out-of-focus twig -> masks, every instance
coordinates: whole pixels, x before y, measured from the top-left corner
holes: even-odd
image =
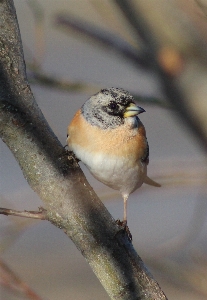
[[[92,94],[100,90],[100,87],[93,85],[89,83],[88,84],[84,82],[66,80],[58,78],[53,75],[48,74],[44,72],[39,68],[34,67],[30,64],[28,64],[29,68],[30,68],[30,72],[28,72],[28,78],[31,84],[37,84],[48,88],[52,88],[63,91],[70,92],[76,92]]]
[[[44,11],[43,7],[38,0],[27,0],[28,7],[29,7],[32,13],[34,20],[34,38],[35,44],[34,42],[35,48],[35,56],[34,54],[35,60],[32,62],[39,66],[43,60],[45,52],[45,43],[44,24],[44,19],[45,19],[44,15]]]
[[[176,109],[177,114],[179,115],[181,120],[186,124],[198,139],[203,148],[207,151],[207,134],[204,128],[199,119],[193,116],[193,112],[187,104],[183,99],[186,97],[185,92],[178,84],[176,80],[176,76],[172,76],[160,63],[159,58],[159,52],[161,49],[157,38],[154,36],[149,28],[148,24],[141,13],[140,13],[139,9],[134,7],[133,3],[125,0],[114,0],[114,1],[120,9],[137,34],[137,38],[142,39],[146,49],[147,49],[146,53],[148,54],[148,62],[151,67],[151,70],[157,73],[159,79],[162,86],[163,91],[170,102]],[[203,52],[204,46],[201,40],[200,44],[200,48],[199,52],[202,58],[206,55],[206,61],[207,59],[207,55]],[[196,41],[200,40],[198,36],[196,36]],[[178,52],[177,52],[179,57],[179,50]]]
[[[174,107],[167,102],[161,99],[161,98],[150,96],[143,96],[135,94],[132,92],[130,93],[134,95],[133,96],[136,102],[140,104],[142,103],[146,105],[150,105],[157,106],[168,109],[173,109]]]
[[[116,51],[126,58],[133,60],[136,65],[143,68],[148,68],[149,64],[145,55],[142,56],[143,50],[139,51],[139,50],[134,48],[128,43],[120,37],[112,33],[99,28],[92,25],[86,22],[82,22],[82,21],[69,15],[59,15],[56,17],[55,24],[56,26],[61,27],[66,30],[72,30],[90,38],[94,40],[95,42],[110,48]]]
[[[97,92],[97,91],[101,89],[101,87],[89,83],[74,81],[74,82],[67,80],[61,79],[52,75],[50,75],[42,71],[38,68],[34,68],[29,64],[28,66],[30,67],[30,71],[28,74],[28,78],[31,84],[37,84],[42,86],[57,89],[62,91],[71,92],[75,92],[93,94]],[[159,98],[151,96],[143,96],[137,95],[132,92],[133,95],[135,100],[139,103],[143,103],[149,105],[155,105],[160,106],[164,108],[173,108],[166,102]]]
[[[8,266],[8,265],[1,260],[0,261],[0,284],[9,290],[16,294],[20,294],[25,296],[29,299],[34,300],[42,300],[42,298],[35,293],[26,283],[19,278],[19,276],[14,273]]]
[[[134,38],[133,33],[129,25],[125,19],[116,7],[117,6],[112,3],[112,1],[90,0],[89,1],[98,18],[101,23],[103,23],[105,27],[109,29],[110,33],[112,31],[120,36],[125,40],[131,45],[134,47],[138,48],[141,43],[137,43]]]

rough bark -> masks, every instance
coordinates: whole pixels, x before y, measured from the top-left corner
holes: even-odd
[[[21,168],[29,184],[42,200],[47,211],[47,219],[66,233],[72,240],[84,256],[112,299],[166,299],[165,295],[145,267],[141,259],[135,251],[125,232],[120,229],[88,183],[75,160],[69,156],[52,131],[35,101],[26,77],[25,66],[20,35],[14,5],[12,0],[0,0],[0,7],[0,98],[0,134],[2,139],[13,153]]]

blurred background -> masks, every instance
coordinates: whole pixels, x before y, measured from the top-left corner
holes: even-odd
[[[14,0],[21,33],[27,67],[28,77],[35,97],[49,124],[64,146],[66,142],[67,126],[77,109],[94,93],[105,87],[122,87],[135,95],[139,105],[147,111],[139,117],[146,129],[150,150],[149,176],[163,185],[160,189],[144,185],[129,197],[128,224],[133,237],[134,247],[152,273],[169,299],[195,299],[199,300],[207,298],[207,248],[206,235],[207,223],[206,219],[207,207],[206,199],[207,187],[206,156],[197,138],[178,116],[178,112],[166,99],[156,74],[138,67],[110,47],[107,47],[84,34],[77,33],[73,27],[68,28],[64,23],[66,17],[77,24],[80,19],[84,28],[97,28],[121,39],[139,52],[140,46],[134,38],[133,31],[113,1],[103,0],[46,0],[38,2],[34,0]],[[82,256],[65,234],[47,221],[38,221],[0,215],[1,286],[0,298],[4,300],[27,299],[63,300],[70,299],[110,299]],[[31,189],[24,178],[18,164],[4,143],[0,140],[0,166],[2,171],[0,181],[1,206],[21,210],[35,210],[42,205],[41,201]],[[206,7],[204,1],[168,1],[176,8],[175,12],[166,6],[166,1],[152,0],[150,9],[150,1],[133,1],[141,4],[148,3],[148,12],[159,20],[159,12],[162,16],[167,11],[174,18],[168,22],[179,19],[178,9],[184,11],[186,17],[196,20],[201,33],[204,32]],[[83,170],[92,186],[115,219],[123,218],[123,203],[119,194],[95,180],[81,164]],[[161,23],[161,28],[167,30],[167,26]]]

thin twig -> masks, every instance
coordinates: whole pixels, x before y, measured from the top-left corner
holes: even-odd
[[[46,212],[47,212],[43,207],[39,208],[39,211],[19,211],[11,209],[4,208],[0,208],[0,214],[2,214],[8,216],[10,215],[22,217],[29,218],[44,220],[47,220]]]

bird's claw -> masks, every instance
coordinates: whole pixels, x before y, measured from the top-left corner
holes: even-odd
[[[77,158],[73,151],[67,150],[66,149],[66,153],[68,157],[68,160],[72,160],[76,162],[77,163],[81,160]]]
[[[132,236],[128,226],[127,225],[127,221],[125,220],[121,221],[119,219],[115,221],[117,222],[116,223],[120,228],[121,226],[120,231],[124,231],[127,235],[128,238],[131,243],[132,241]]]

